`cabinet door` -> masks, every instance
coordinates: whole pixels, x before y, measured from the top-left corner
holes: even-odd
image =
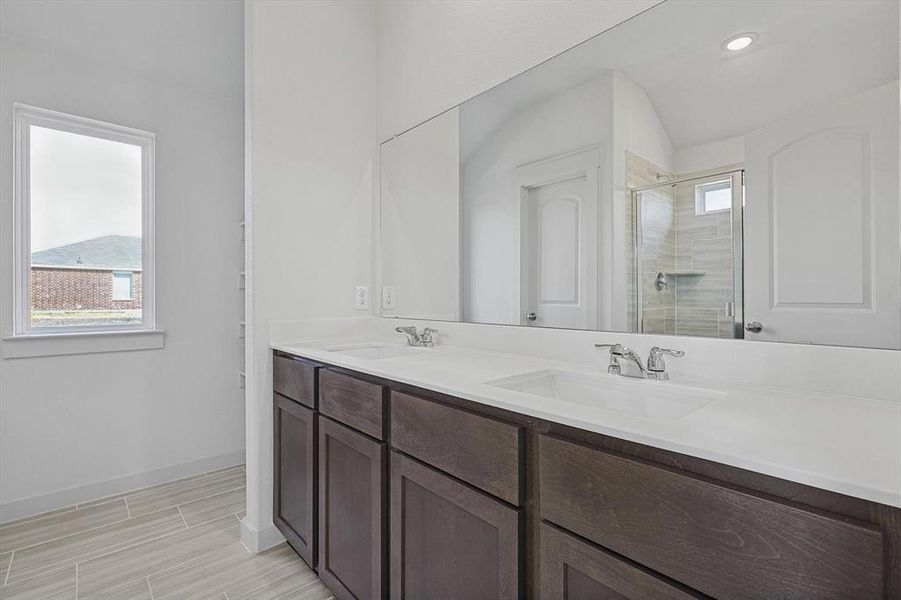
[[[404,598],[412,600],[444,599],[451,600],[492,600],[517,598],[519,593],[519,511],[401,454],[391,453],[391,598],[397,600]]]
[[[540,600],[692,600],[700,597],[666,582],[657,576],[626,563],[608,552],[546,523],[542,523],[540,529]]]
[[[319,418],[319,505],[320,511],[319,534],[319,576],[339,599],[377,599],[386,596],[384,515],[386,488],[386,454],[385,445],[351,429],[326,418]]]
[[[316,512],[316,419],[314,411],[275,393],[273,403],[274,417],[274,522],[300,556],[311,566],[315,566],[316,550],[315,534]]]

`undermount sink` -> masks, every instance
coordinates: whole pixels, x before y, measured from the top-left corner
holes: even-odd
[[[424,348],[385,343],[363,343],[359,344],[350,344],[335,346],[325,347],[324,350],[363,359],[374,360],[393,358],[415,355],[427,350]]]
[[[488,385],[578,405],[663,421],[672,421],[680,419],[725,396],[725,392],[670,383],[600,374],[594,375],[555,370],[544,370],[487,382]]]

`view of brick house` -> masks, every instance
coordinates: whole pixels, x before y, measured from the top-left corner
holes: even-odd
[[[31,256],[31,280],[30,285],[32,311],[130,311],[142,309],[142,249],[141,238],[137,237],[109,235],[35,252]]]

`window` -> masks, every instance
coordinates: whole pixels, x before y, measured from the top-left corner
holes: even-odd
[[[15,104],[15,128],[16,300],[15,335],[153,330],[154,326],[153,216],[154,134],[53,111]]]
[[[732,197],[731,180],[725,180],[695,185],[696,207],[696,214],[700,215],[731,210],[732,204]]]
[[[112,300],[129,301],[133,299],[132,294],[132,274],[127,272],[114,272],[113,275],[112,296]]]

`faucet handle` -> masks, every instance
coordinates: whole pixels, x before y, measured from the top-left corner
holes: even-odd
[[[664,355],[680,358],[685,355],[685,351],[673,350],[656,346],[651,348],[649,357],[647,363],[647,370],[653,372],[664,372],[666,367],[664,359]]]
[[[439,334],[439,330],[435,328],[429,327],[425,327],[420,336],[420,340],[422,345],[426,347],[432,347],[434,344],[438,334]]]
[[[594,348],[609,348],[611,354],[622,354],[624,347],[618,343],[608,344],[594,344]]]

